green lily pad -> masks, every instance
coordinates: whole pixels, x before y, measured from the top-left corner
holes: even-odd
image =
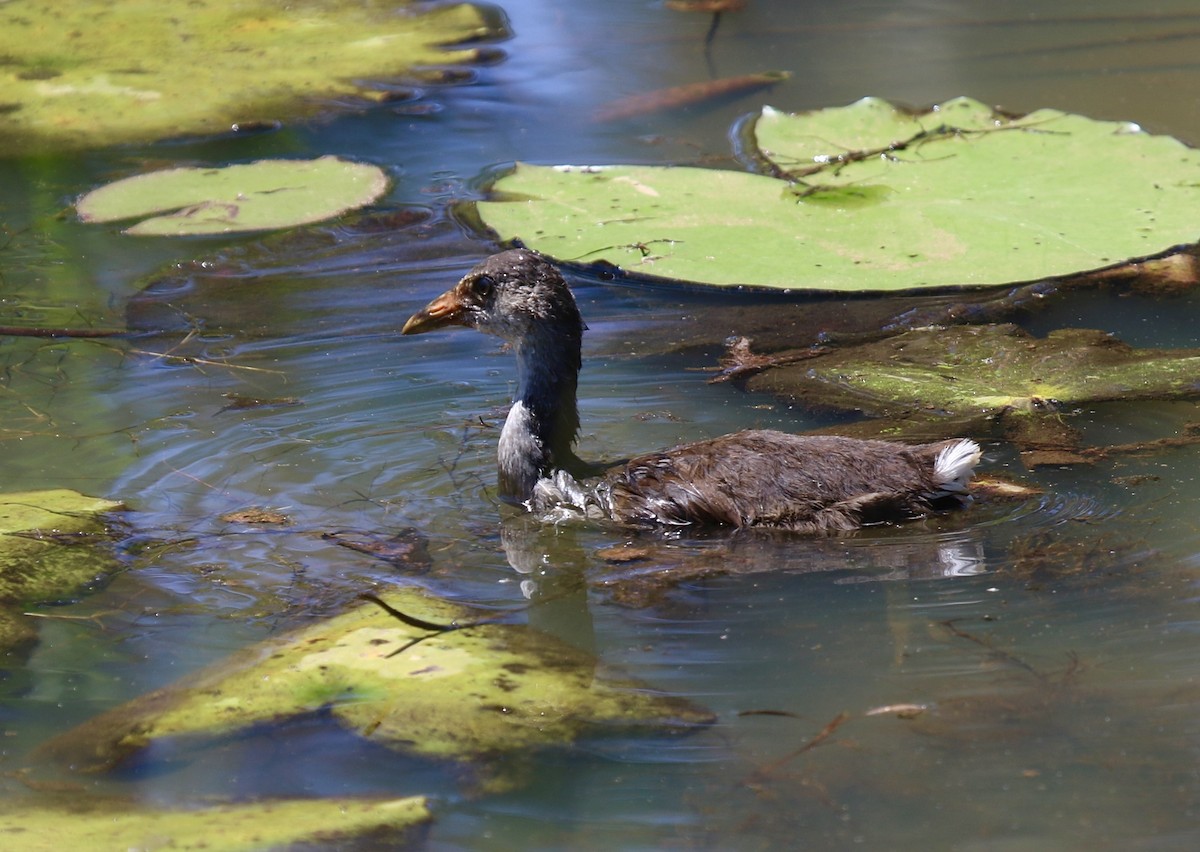
[[[583,264],[604,261],[633,276],[726,286],[740,285],[793,290],[906,291],[922,288],[981,287],[1076,275],[1166,255],[1200,238],[1200,153],[1169,137],[1151,135],[1128,123],[1104,122],[1047,109],[1011,119],[969,99],[954,100],[925,114],[908,114],[874,98],[845,107],[792,116],[767,108],[754,124],[754,137],[773,176],[692,168],[624,166],[537,166],[521,164],[491,184],[491,199],[475,205],[479,220],[506,242],[517,240],[562,261]]]
[[[818,357],[763,370],[748,380],[747,387],[805,400],[813,404],[889,417],[964,418],[997,413],[1039,414],[1099,401],[1190,398],[1200,395],[1200,350],[1135,349],[1101,331],[1064,328],[1037,339],[1013,325],[1003,324],[913,330],[880,341],[839,349]]]
[[[6,152],[86,147],[228,131],[234,125],[308,115],[347,95],[370,94],[366,80],[394,78],[419,67],[474,62],[481,56],[476,48],[448,50],[443,46],[502,34],[480,9],[468,4],[440,5],[406,2],[316,2],[285,6],[271,0],[247,0],[233,4],[164,0],[151,3],[80,0],[62,4],[10,0],[0,5],[0,140]]]
[[[87,222],[111,222],[165,212],[125,229],[125,233],[136,235],[176,235],[207,234],[274,229],[320,221],[373,202],[388,188],[388,177],[376,166],[326,156],[313,160],[266,160],[220,168],[176,168],[138,175],[108,184],[84,195],[75,205],[81,219]]]
[[[60,737],[48,749],[66,759],[110,765],[162,738],[190,735],[215,737],[265,723],[281,723],[325,708],[343,727],[394,749],[429,757],[468,760],[545,745],[565,744],[598,727],[688,728],[712,722],[712,714],[684,700],[655,694],[641,684],[609,674],[590,656],[547,634],[522,625],[488,624],[435,633],[410,626],[370,603],[339,616],[254,647],[185,682],[149,694],[113,710]],[[386,602],[408,616],[444,624],[469,622],[477,614],[414,589],[390,592]]]
[[[107,850],[132,849],[204,850],[210,852],[275,848],[301,843],[325,844],[382,829],[405,829],[431,819],[423,796],[389,800],[352,799],[348,798],[272,801],[213,807],[196,810],[154,810],[106,800],[77,800],[63,806],[25,805],[0,814],[0,831],[6,849],[27,852],[79,849]]]
[[[0,651],[32,641],[36,636],[33,620],[21,615],[21,610],[31,604],[71,596],[120,566],[107,550],[89,545],[97,535],[107,540],[108,529],[101,515],[121,509],[121,504],[86,496],[67,489],[0,494]]]

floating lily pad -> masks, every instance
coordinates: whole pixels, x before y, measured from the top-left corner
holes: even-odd
[[[563,262],[613,264],[633,276],[727,286],[736,285],[799,290],[906,291],[924,288],[992,286],[1086,273],[1169,254],[1200,237],[1200,153],[1171,137],[1151,135],[1128,123],[1104,122],[1047,109],[1011,119],[969,99],[957,99],[926,113],[912,115],[874,98],[845,107],[792,116],[766,109],[754,125],[754,137],[772,176],[691,168],[624,166],[519,166],[491,184],[491,199],[475,205],[480,221],[505,241],[518,240]]]
[[[63,4],[9,0],[0,5],[0,140],[6,152],[85,147],[228,131],[232,126],[312,114],[340,98],[369,90],[367,80],[393,78],[424,66],[467,63],[479,59],[477,48],[446,50],[444,46],[503,34],[479,8],[468,4],[440,5],[407,2],[365,3],[317,2],[291,6],[263,0],[228,3],[199,3],[188,0],[113,3],[108,0],[78,0]]]
[[[838,349],[821,356],[762,370],[747,381],[748,387],[803,399],[815,404],[880,416],[973,417],[1000,412],[1052,413],[1064,407],[1109,400],[1168,399],[1200,396],[1200,350],[1135,349],[1102,331],[1079,329],[1056,330],[1040,340],[1010,324],[914,330],[864,345]]]
[[[486,624],[436,633],[409,626],[373,604],[365,604],[342,615],[250,649],[185,682],[138,698],[65,734],[49,750],[71,760],[108,765],[163,738],[190,735],[215,737],[265,723],[280,723],[325,709],[344,727],[391,748],[428,757],[467,760],[544,745],[565,744],[598,727],[688,728],[712,721],[710,713],[686,701],[656,694],[640,684],[605,671],[594,658],[549,635],[521,625]],[[390,592],[386,602],[408,616],[444,624],[469,622],[479,615],[413,589]]]
[[[32,640],[36,635],[31,619],[21,616],[21,609],[31,604],[70,596],[120,567],[109,551],[92,545],[97,536],[106,541],[108,529],[101,515],[121,508],[120,504],[83,495],[67,489],[0,494],[0,650],[6,650]]]
[[[154,810],[106,800],[75,800],[68,806],[25,805],[7,812],[0,811],[0,836],[5,837],[5,848],[25,852],[41,850],[84,849],[104,850],[137,849],[203,850],[207,852],[277,848],[300,843],[328,843],[383,829],[401,830],[429,820],[430,814],[423,796],[389,800],[351,799],[347,798],[275,801],[212,807],[199,810]]]
[[[266,160],[220,168],[175,168],[129,177],[93,190],[80,198],[75,208],[85,222],[109,222],[163,213],[125,229],[125,233],[137,235],[174,235],[207,234],[274,229],[320,221],[373,202],[388,188],[388,177],[376,166],[326,156],[313,160]]]

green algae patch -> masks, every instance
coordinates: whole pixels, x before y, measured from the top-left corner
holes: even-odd
[[[4,299],[0,305],[0,335],[18,337],[22,336],[44,338],[94,338],[115,337],[127,332],[123,319],[110,309],[96,308],[94,315],[89,309],[86,313],[78,302],[71,302],[65,299],[56,304],[44,299],[34,302],[20,301],[15,297]]]
[[[32,604],[72,596],[120,567],[109,551],[95,545],[112,537],[104,515],[122,509],[119,503],[91,497],[66,489],[0,494],[0,651],[31,642],[37,636],[31,620],[21,615],[21,610]]]
[[[475,5],[437,5],[389,0],[353,3],[322,0],[290,5],[256,0],[234,3],[192,2],[188,0],[82,0],[59,4],[22,0],[0,3],[0,144],[8,152],[72,149],[230,131],[230,127],[311,115],[344,98],[371,95],[369,80],[389,80],[424,67],[469,63],[480,58],[476,48],[446,49],[450,45],[504,34]]]
[[[37,635],[36,629],[29,619],[17,611],[0,608],[0,651],[4,652],[27,646],[36,641]]]
[[[1172,254],[1200,238],[1200,152],[1171,137],[1150,134],[1127,122],[1106,122],[1049,109],[1014,118],[962,97],[922,113],[911,113],[870,97],[849,106],[793,115],[766,108],[746,133],[764,174],[681,167],[519,165],[490,184],[490,197],[465,214],[506,242],[518,241],[566,263],[614,265],[632,278],[803,291],[905,292],[934,288],[986,287],[1097,273]]]
[[[840,349],[810,359],[763,370],[746,381],[749,388],[806,400],[811,404],[887,417],[967,418],[1000,413],[1053,413],[1062,408],[1109,400],[1178,399],[1200,396],[1200,350],[1135,349],[1105,332],[1083,329],[1057,329],[1044,338],[1034,338],[1011,323],[912,330],[881,341]]]
[[[430,814],[423,796],[389,800],[350,799],[283,800],[211,807],[194,810],[153,810],[124,802],[77,800],[64,806],[27,805],[0,813],[0,837],[6,850],[33,852],[69,849],[113,850],[160,849],[230,852],[281,847],[300,843],[325,844],[386,830],[389,843],[396,843],[396,833],[430,820]]]
[[[593,657],[549,635],[522,625],[486,623],[439,631],[415,627],[373,604],[365,604],[341,615],[248,649],[182,683],[145,695],[92,720],[52,742],[47,750],[59,758],[103,768],[168,737],[221,737],[255,726],[284,723],[322,710],[348,730],[399,751],[428,757],[467,761],[543,746],[565,745],[592,731],[614,729],[687,730],[712,721],[711,713],[684,700],[657,694],[643,685],[608,671]],[[469,625],[479,614],[414,589],[389,592],[385,603],[412,619],[443,625]]]
[[[374,202],[386,191],[389,181],[381,168],[328,156],[312,160],[267,160],[218,168],[175,168],[137,175],[102,186],[81,197],[75,207],[84,222],[110,222],[159,214],[124,229],[126,234],[153,236],[211,234],[275,229],[317,222]]]

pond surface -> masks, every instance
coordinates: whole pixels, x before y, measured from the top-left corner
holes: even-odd
[[[735,164],[730,127],[764,102],[794,110],[847,103],[868,94],[921,106],[964,94],[1020,112],[1044,106],[1129,121],[1200,145],[1200,11],[1194,2],[1124,3],[800,3],[760,0],[722,20],[708,58],[701,47],[710,19],[643,2],[573,3],[512,0],[506,58],[460,86],[426,88],[421,109],[381,107],[247,138],[181,141],[59,158],[0,159],[0,218],[10,237],[0,256],[5,300],[77,304],[80,322],[121,321],[147,333],[131,340],[0,339],[0,432],[5,490],[68,487],[129,505],[125,570],[95,594],[40,610],[40,642],[30,656],[10,658],[0,695],[5,740],[0,772],[56,774],[82,791],[177,805],[233,797],[434,794],[438,801],[424,848],[836,848],[1193,848],[1200,840],[1200,667],[1195,449],[1113,457],[1094,466],[1023,472],[1011,446],[987,445],[984,467],[1042,488],[1033,499],[831,541],[771,535],[664,537],[597,527],[535,529],[495,499],[494,444],[515,376],[510,353],[467,331],[401,339],[402,321],[495,247],[457,224],[448,205],[473,197],[482,175],[511,161]],[[619,736],[514,759],[526,782],[501,795],[476,795],[453,770],[365,744],[317,719],[96,777],[40,764],[32,750],[53,735],[253,642],[336,610],[362,592],[410,582],[485,608],[529,607],[528,620],[662,690],[711,708],[718,723],[686,738]],[[801,431],[835,421],[707,378],[753,299],[632,287],[574,278],[585,320],[581,456],[603,460],[754,425]],[[393,169],[397,185],[380,211],[297,232],[232,240],[140,240],[54,216],[77,194],[143,162],[213,163],[322,153],[364,159]],[[1027,320],[1034,333],[1075,325],[1108,329],[1137,346],[1198,346],[1196,297],[1075,294]],[[708,78],[710,64],[720,76],[788,68],[794,77],[772,91],[705,108],[604,125],[590,121],[600,104],[649,89]],[[1193,403],[1110,404],[1068,414],[1090,443],[1122,443],[1173,435],[1200,415]],[[409,529],[424,537],[427,557],[395,568],[321,535],[389,536]],[[252,526],[221,517],[250,507],[279,511],[288,523]],[[644,580],[669,569],[679,580],[669,587]],[[10,779],[5,796],[30,794]]]

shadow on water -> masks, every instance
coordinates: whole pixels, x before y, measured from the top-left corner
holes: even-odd
[[[494,446],[514,382],[513,356],[490,339],[464,332],[401,340],[398,325],[494,247],[452,219],[446,205],[472,196],[474,176],[511,160],[690,162],[730,154],[726,134],[744,103],[613,126],[590,123],[594,108],[625,93],[703,77],[704,16],[663,25],[657,4],[543,4],[529,1],[508,8],[515,33],[506,62],[481,69],[474,84],[423,93],[440,110],[371,111],[257,137],[253,157],[303,150],[395,163],[401,174],[388,206],[338,223],[227,242],[138,243],[64,222],[54,236],[137,333],[129,340],[2,340],[4,475],[13,488],[48,482],[127,501],[134,533],[121,553],[128,568],[100,593],[54,608],[29,659],[12,660],[0,693],[8,746],[0,763],[12,798],[30,795],[24,771],[162,804],[228,796],[436,793],[440,802],[429,848],[770,848],[802,838],[818,846],[1069,848],[1086,841],[1190,849],[1197,837],[1197,620],[1194,450],[1179,448],[1027,473],[1009,445],[986,446],[985,469],[1034,484],[1040,495],[821,540],[767,533],[630,532],[597,525],[543,526],[495,498]],[[193,751],[152,753],[117,775],[80,780],[62,767],[29,766],[27,755],[42,740],[257,640],[339,609],[359,594],[410,582],[488,609],[518,610],[532,624],[718,714],[713,728],[687,738],[603,737],[564,750],[513,757],[524,786],[489,797],[451,770],[356,741],[320,717]],[[1185,4],[1134,17],[1118,4],[1057,7],[1052,20],[1034,3],[997,15],[967,2],[877,7],[751,2],[744,14],[723,17],[712,55],[723,75],[790,66],[797,76],[766,99],[794,110],[849,101],[868,93],[922,104],[965,93],[1018,110],[1046,106],[1120,118],[1200,142],[1195,112],[1178,110],[1180,92],[1195,91],[1195,12]],[[708,380],[731,334],[772,332],[752,298],[629,287],[577,276],[572,281],[588,324],[581,381],[581,456],[603,460],[752,426],[797,431],[846,421]],[[1037,333],[1076,323],[1113,331],[1140,345],[1196,346],[1191,295],[1076,294],[1015,317]],[[1193,402],[1096,405],[1068,416],[1095,443],[1146,442],[1199,419]],[[66,199],[131,159],[242,157],[230,139],[93,153],[44,177]],[[906,308],[861,299],[771,303],[778,325],[870,327]],[[2,189],[3,216],[18,220],[19,199]]]

